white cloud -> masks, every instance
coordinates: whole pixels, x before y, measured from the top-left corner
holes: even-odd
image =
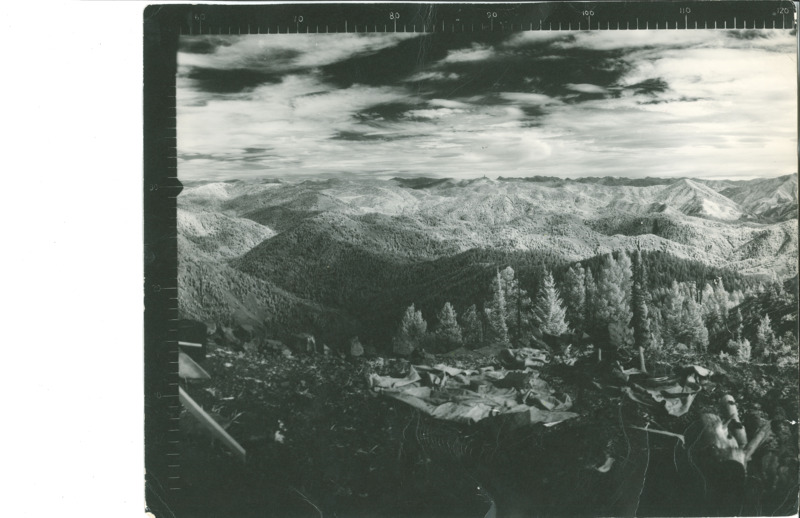
[[[407,81],[411,82],[422,81],[452,81],[460,79],[460,75],[456,73],[448,73],[437,71],[427,71],[418,73],[408,78]]]
[[[296,34],[289,36],[280,34],[233,36],[227,40],[231,44],[217,46],[212,54],[197,54],[186,52],[178,52],[178,63],[180,67],[197,67],[223,69],[242,69],[283,71],[324,66],[358,55],[370,54],[396,45],[402,41],[419,36],[419,34],[409,33],[325,34]],[[184,37],[187,41],[216,40],[213,36]]]
[[[526,31],[517,33],[506,40],[503,44],[504,47],[512,47],[510,48],[525,46],[542,43],[548,43],[559,40],[569,38],[571,33],[555,31],[545,30],[540,31],[536,30]]]
[[[562,101],[543,94],[523,92],[500,92],[500,97],[506,100],[517,103],[521,105],[543,105],[562,104]]]
[[[469,103],[454,100],[442,99],[432,99],[428,101],[429,105],[450,108],[467,108],[471,106]]]
[[[538,92],[486,92],[468,97],[424,99],[424,93],[410,95],[406,81],[400,86],[335,88],[316,73],[286,75],[279,84],[263,85],[246,94],[214,96],[191,90],[189,79],[179,78],[179,125],[180,175],[188,177],[231,177],[265,173],[278,174],[370,173],[377,171],[446,176],[513,175],[710,176],[742,177],[792,172],[796,166],[796,70],[795,41],[789,33],[770,34],[768,38],[742,39],[718,31],[640,32],[582,32],[551,45],[613,50],[626,67],[621,79],[609,87],[578,81],[564,85],[575,92],[617,94],[603,99],[566,103]],[[340,43],[330,40],[339,50],[302,48],[299,54],[286,53],[284,66],[296,66],[301,58],[307,63],[321,63],[373,47],[355,39]],[[478,45],[452,52],[444,59],[465,64],[459,80],[470,81],[469,62],[480,75],[481,60],[497,56],[491,47]],[[382,102],[413,105],[400,116],[363,120],[352,115]],[[667,90],[635,95],[633,86],[649,80],[664,84]],[[262,159],[244,161],[243,148],[265,148]],[[444,80],[444,72],[419,72],[412,80]],[[526,114],[530,106],[542,107],[535,117]],[[498,97],[508,104],[495,104]]]
[[[597,51],[649,49],[657,51],[673,48],[682,49],[716,48],[739,49],[759,48],[764,49],[784,49],[788,40],[793,38],[787,31],[781,30],[732,31],[710,30],[699,29],[687,31],[654,30],[606,31],[585,31],[573,33],[573,36],[553,43],[553,48],[585,48]]]
[[[596,85],[584,83],[577,84],[571,83],[566,83],[565,87],[573,91],[584,93],[597,93],[602,94],[607,93],[607,89],[603,87]]]
[[[496,55],[494,49],[488,46],[475,43],[468,49],[460,49],[449,51],[446,57],[440,63],[459,63],[486,60]]]
[[[457,110],[446,108],[441,108],[437,109],[427,109],[411,110],[406,112],[405,116],[411,118],[437,119],[449,116],[450,115],[456,114],[461,112],[461,110]]]
[[[356,85],[343,89],[333,89],[312,75],[294,75],[285,77],[280,84],[260,86],[246,96],[233,96],[209,99],[204,106],[185,105],[183,94],[196,95],[189,91],[179,90],[178,109],[178,145],[181,156],[200,155],[214,155],[221,159],[216,162],[216,171],[228,171],[233,175],[239,166],[235,161],[242,158],[244,148],[266,148],[270,156],[259,162],[248,162],[249,167],[258,167],[263,171],[321,165],[341,154],[346,153],[346,142],[338,143],[329,139],[338,132],[359,131],[358,122],[351,117],[355,112],[376,104],[395,102],[409,102],[410,98],[403,90],[390,87],[374,87]],[[181,174],[189,176],[201,175],[211,170],[210,164],[195,160],[182,162]]]

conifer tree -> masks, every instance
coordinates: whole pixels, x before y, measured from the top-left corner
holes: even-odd
[[[662,328],[663,330],[663,322],[661,312],[657,307],[649,305],[648,312],[650,331],[650,347],[652,351],[662,350],[664,343]]]
[[[538,293],[536,302],[534,306],[534,318],[541,331],[553,335],[561,335],[567,333],[569,330],[565,320],[566,314],[560,295],[556,287],[551,273],[547,272],[546,276]]]
[[[736,340],[741,340],[743,337],[743,328],[744,330],[743,321],[743,317],[740,308],[737,307],[736,311],[734,315],[733,328],[734,336]]]
[[[484,342],[483,333],[483,325],[475,305],[473,304],[460,316],[464,344],[472,349],[478,347]]]
[[[730,308],[732,307],[730,294],[728,292],[725,288],[722,278],[717,278],[714,282],[713,289],[714,287],[714,296],[715,302],[720,319],[723,322],[727,320]]]
[[[702,306],[703,316],[707,326],[710,331],[715,334],[721,331],[725,328],[729,313],[730,297],[728,293],[725,289],[721,278],[717,278],[712,284],[706,284],[702,291]]]
[[[463,344],[462,333],[458,323],[456,313],[450,302],[446,302],[438,314],[438,327],[436,333],[437,343],[447,351],[453,350]]]
[[[399,355],[408,355],[421,345],[426,336],[427,324],[422,315],[421,311],[416,311],[412,303],[406,310],[393,340],[393,351]]]
[[[706,283],[701,291],[701,300],[703,316],[710,327],[716,319],[716,301],[714,298],[714,291],[712,287],[709,283]]]
[[[496,340],[505,344],[509,342],[508,330],[506,322],[507,311],[502,279],[499,270],[492,283],[492,299],[486,303],[484,309],[489,327]]]
[[[728,349],[730,349],[737,360],[742,362],[747,361],[751,359],[752,350],[750,342],[746,339],[736,340],[731,339],[728,343]]]
[[[620,251],[615,261],[618,273],[621,279],[621,286],[626,298],[627,302],[629,306],[632,295],[633,273],[632,260],[625,251]]]
[[[510,339],[516,344],[529,329],[532,306],[531,300],[526,290],[521,289],[518,279],[515,278],[515,273],[512,267],[508,266],[500,272],[500,281],[506,306],[506,312],[505,317],[506,325]]]
[[[591,336],[595,336],[597,324],[595,306],[597,298],[597,286],[591,269],[587,267],[585,274],[585,280],[584,284],[585,288],[584,309],[583,327],[585,332]]]
[[[585,289],[586,276],[585,271],[580,264],[575,264],[568,269],[565,276],[563,284],[563,298],[566,309],[567,319],[571,326],[576,331],[582,331],[584,327],[584,319],[586,310],[585,306],[586,298],[586,287]]]
[[[637,249],[634,259],[634,277],[632,289],[632,313],[634,336],[634,340],[639,352],[640,364],[640,370],[646,372],[645,357],[644,351],[650,347],[651,337],[649,314],[647,299],[647,276],[645,267],[642,261],[641,253]]]
[[[601,328],[614,324],[623,328],[627,328],[632,318],[630,303],[630,293],[626,291],[626,286],[630,287],[631,272],[630,267],[630,261],[623,252],[620,257],[628,260],[617,261],[609,254],[605,256],[603,264],[598,276],[596,299],[594,303],[597,323]],[[616,348],[626,345],[615,341],[610,344]],[[624,337],[625,333],[618,332],[613,335],[617,339]]]
[[[687,295],[684,300],[684,310],[682,315],[683,319],[681,324],[682,328],[681,333],[685,343],[689,346],[701,351],[706,352],[708,345],[708,331],[703,321],[701,306],[690,293],[688,297]]]
[[[753,343],[753,352],[754,356],[762,358],[769,356],[769,351],[775,340],[774,332],[771,326],[771,321],[768,314],[765,314],[762,319],[761,319],[757,328]]]
[[[665,303],[663,309],[664,333],[664,338],[666,345],[671,346],[677,345],[680,341],[682,317],[684,302],[684,296],[677,282],[673,280],[670,290],[667,294]]]

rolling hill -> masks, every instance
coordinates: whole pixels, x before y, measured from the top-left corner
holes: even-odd
[[[179,197],[180,316],[209,322],[248,323],[271,335],[307,330],[326,334],[331,341],[356,333],[366,340],[383,341],[393,332],[403,308],[413,302],[429,316],[449,300],[460,310],[484,298],[495,269],[513,264],[524,287],[532,289],[534,272],[542,263],[557,271],[568,264],[614,251],[639,249],[673,260],[743,275],[788,278],[797,274],[797,243],[796,174],[781,178],[742,182],[648,179],[636,182],[610,178],[593,181],[540,178],[535,180],[478,178],[471,180],[420,178],[368,179],[343,177],[317,181],[208,183],[187,188]]]

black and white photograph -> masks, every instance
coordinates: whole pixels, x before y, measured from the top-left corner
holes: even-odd
[[[658,20],[608,15],[610,3],[574,3],[570,23],[555,4],[536,4],[540,18],[528,20],[525,4],[364,4],[362,19],[332,22],[319,13],[335,11],[335,4],[282,6],[283,24],[229,25],[205,13],[178,36],[175,81],[177,196],[177,415],[180,433],[161,491],[173,500],[159,518],[338,518],[606,516],[787,516],[798,514],[799,451],[798,322],[797,30],[793,3],[772,1],[763,13],[725,23],[705,2],[671,3]]]

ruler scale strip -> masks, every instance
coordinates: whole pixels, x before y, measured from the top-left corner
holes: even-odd
[[[749,2],[733,0],[709,2],[593,2],[574,2],[531,4],[292,4],[268,6],[239,6],[234,10],[220,5],[190,6],[180,29],[180,35],[245,34],[273,34],[395,32],[450,33],[463,32],[463,26],[471,27],[470,32],[514,32],[548,30],[650,30],[743,29],[793,29],[796,25],[794,3],[786,1]]]

